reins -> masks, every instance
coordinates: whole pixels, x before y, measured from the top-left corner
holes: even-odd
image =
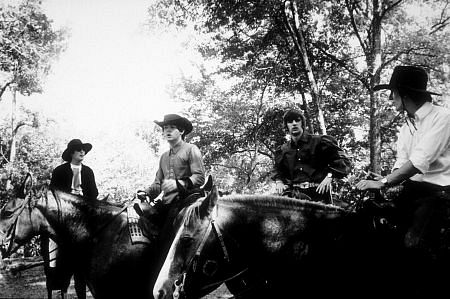
[[[173,298],[178,299],[184,291],[184,283],[188,272],[191,267],[193,272],[197,272],[197,262],[200,257],[204,247],[212,231],[216,237],[218,239],[223,256],[223,258],[227,265],[231,264],[230,255],[225,243],[223,235],[220,229],[215,222],[215,219],[210,219],[208,227],[194,255],[189,262],[185,272],[181,276],[182,280],[176,280],[174,284],[175,289],[173,293]],[[202,287],[199,291],[200,293],[210,288],[218,286],[222,284],[230,281],[237,278],[248,271],[249,269],[247,266],[246,268],[231,276],[221,280],[209,284]],[[217,205],[216,210],[217,212]]]
[[[16,218],[14,219],[12,224],[8,229],[5,236],[9,236],[9,243],[5,253],[5,257],[8,257],[12,252],[13,242],[15,238],[15,233],[19,217],[22,213],[25,208],[30,202],[31,197],[29,194],[25,196],[24,201],[21,206],[14,211],[12,217]]]

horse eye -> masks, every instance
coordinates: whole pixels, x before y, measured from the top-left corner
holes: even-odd
[[[11,211],[10,211],[5,210],[1,211],[1,217],[4,218],[10,218],[13,214],[13,212]]]
[[[203,268],[203,273],[207,276],[211,277],[212,276],[217,272],[218,268],[218,264],[216,261],[212,260],[207,260],[204,265]]]

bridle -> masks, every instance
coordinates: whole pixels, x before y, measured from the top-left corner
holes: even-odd
[[[14,240],[15,238],[16,229],[19,217],[27,205],[31,208],[30,204],[31,198],[31,192],[28,192],[25,196],[23,203],[12,212],[13,213],[12,215],[7,217],[12,219],[12,223],[11,225],[6,231],[4,240],[2,240],[2,244],[0,244],[0,248],[2,249],[5,247],[7,247],[4,251],[3,257],[7,257],[11,255],[12,253]],[[1,212],[4,213],[4,211],[2,208]]]
[[[173,293],[173,298],[176,299],[182,298],[186,298],[184,287],[186,277],[190,271],[197,272],[198,264],[198,260],[199,260],[205,245],[212,231],[219,242],[222,254],[222,257],[226,264],[226,265],[230,265],[231,263],[230,255],[225,243],[224,238],[219,226],[216,223],[214,218],[210,218],[208,226],[196,251],[194,255],[190,260],[186,269],[181,275],[180,279],[177,279],[174,283],[175,289]],[[226,278],[209,284],[202,287],[199,291],[200,293],[211,288],[220,286],[222,284],[228,282],[237,278],[248,271],[250,269],[247,267],[242,270]],[[217,209],[217,206],[214,208]]]

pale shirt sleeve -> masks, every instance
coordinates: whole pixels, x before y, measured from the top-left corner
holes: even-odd
[[[190,150],[190,165],[191,175],[189,178],[191,182],[193,187],[199,187],[203,185],[205,181],[205,172],[202,155],[198,147],[194,145],[193,145]]]
[[[404,165],[404,164],[409,160],[407,148],[408,149],[407,143],[409,142],[407,140],[411,138],[410,133],[407,127],[406,126],[402,126],[399,133],[396,145],[397,148],[396,161],[393,167],[393,169],[397,169]]]
[[[418,141],[415,147],[413,148],[409,159],[414,166],[416,168],[423,173],[426,173],[429,169],[431,164],[449,148],[450,144],[450,117],[435,117],[432,120],[430,126],[426,128],[426,132]]]

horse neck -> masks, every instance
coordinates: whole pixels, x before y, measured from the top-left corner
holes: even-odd
[[[234,201],[219,200],[215,210],[214,208],[211,216],[219,226],[224,230],[224,234],[229,234],[238,242],[253,247],[261,244],[260,240],[264,239],[265,245],[274,247],[283,245],[280,240],[288,240],[292,238],[297,238],[299,234],[309,234],[313,231],[325,231],[342,220],[343,211],[335,211],[321,208],[320,206],[308,205],[289,208],[280,204],[278,208],[276,204],[260,204],[256,201]]]
[[[49,191],[46,196],[42,196],[37,202],[35,208],[38,209],[48,223],[48,227],[47,229],[50,234],[54,234],[56,239],[63,240],[63,239],[70,240],[81,240],[87,237],[88,228],[87,224],[86,217],[81,217],[82,213],[80,208],[82,207],[81,201],[77,201],[75,197],[71,198],[72,197],[55,196]]]

